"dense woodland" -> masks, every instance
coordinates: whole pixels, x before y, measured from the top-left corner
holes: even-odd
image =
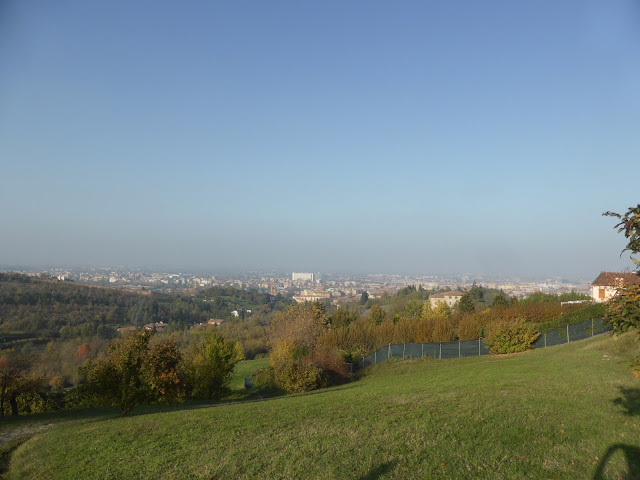
[[[34,277],[11,273],[0,273],[0,325],[3,341],[2,348],[12,347],[31,341],[41,342],[54,339],[78,339],[96,337],[108,340],[117,336],[117,328],[127,326],[140,328],[149,323],[162,322],[169,325],[167,332],[176,331],[206,322],[212,318],[232,320],[231,311],[238,309],[242,317],[248,309],[262,316],[285,307],[292,301],[279,296],[275,297],[252,290],[216,287],[200,291],[196,294],[159,294],[151,292],[134,292],[118,288],[90,286],[43,277]]]

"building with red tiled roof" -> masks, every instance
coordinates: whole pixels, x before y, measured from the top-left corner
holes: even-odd
[[[618,289],[626,285],[635,284],[640,284],[640,276],[636,273],[606,272],[601,272],[591,285],[591,296],[593,301],[600,303],[605,302],[612,298],[617,293]]]
[[[465,293],[457,290],[447,292],[434,294],[429,297],[432,309],[436,307],[437,303],[442,302],[451,307],[458,303],[464,294]]]

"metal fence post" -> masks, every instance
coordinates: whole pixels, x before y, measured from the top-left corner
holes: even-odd
[[[567,342],[568,344],[570,340],[569,335],[569,327],[568,323],[566,327],[567,331]]]
[[[459,340],[458,344],[459,342],[459,359],[461,356],[461,343]]]
[[[388,359],[391,359],[392,358],[391,345],[389,342],[388,349]]]
[[[441,360],[442,356],[442,345],[440,342],[439,347],[439,357]]]
[[[547,335],[545,331],[544,336],[544,347],[547,347]]]
[[[594,321],[592,317],[591,320],[591,336],[594,336]]]
[[[425,357],[424,356],[424,343],[421,343],[421,358]]]
[[[478,355],[481,356],[481,340],[479,337],[478,342]]]
[[[377,351],[375,351],[374,354],[374,365],[377,364]]]

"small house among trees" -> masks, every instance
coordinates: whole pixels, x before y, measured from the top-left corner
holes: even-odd
[[[592,301],[600,303],[606,302],[616,295],[619,289],[625,286],[630,285],[640,284],[640,275],[633,273],[609,272],[601,272],[599,276],[592,282],[590,290]]]
[[[432,308],[435,308],[439,302],[445,303],[447,306],[452,307],[458,303],[464,295],[464,292],[459,291],[450,291],[431,295],[429,298]]]

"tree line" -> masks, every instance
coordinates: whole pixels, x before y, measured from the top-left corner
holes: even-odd
[[[0,348],[12,347],[14,342],[22,343],[25,338],[45,340],[87,338],[96,336],[103,339],[116,338],[118,327],[129,326],[140,328],[149,323],[163,322],[175,331],[206,322],[211,318],[231,319],[231,311],[238,308],[265,314],[290,304],[291,300],[251,290],[242,290],[230,287],[213,287],[194,294],[164,294],[149,292],[145,294],[117,288],[89,286],[45,277],[40,278],[14,273],[0,273]]]
[[[153,403],[177,403],[189,399],[217,400],[228,393],[228,386],[235,364],[244,358],[238,343],[227,340],[214,329],[171,335],[153,335],[151,331],[145,329],[128,333],[106,344],[103,349],[95,350],[96,345],[88,342],[79,345],[75,351],[73,366],[77,374],[76,383],[69,386],[61,375],[48,375],[42,368],[52,352],[46,350],[39,356],[35,354],[25,355],[7,353],[0,357],[0,416],[13,415],[117,404],[125,415],[138,405]]]
[[[540,294],[526,301],[510,298],[500,291],[490,290],[474,284],[453,308],[442,302],[432,305],[429,297],[435,292],[409,286],[392,295],[387,294],[378,299],[363,294],[359,301],[337,307],[318,302],[296,305],[274,315],[269,329],[270,351],[270,369],[256,372],[256,378],[289,392],[305,391],[345,381],[349,378],[348,363],[355,363],[371,352],[390,343],[444,342],[484,338],[487,343],[494,345],[496,353],[510,353],[528,348],[546,323],[556,321],[568,315],[574,315],[573,321],[578,321],[583,316],[600,316],[603,312],[602,306],[584,305],[560,305],[566,298],[585,299],[589,297],[575,293],[559,296]]]

